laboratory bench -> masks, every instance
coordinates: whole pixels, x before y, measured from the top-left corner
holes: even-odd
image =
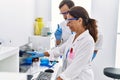
[[[51,78],[48,80],[56,80],[56,78],[61,71],[62,67],[61,69],[62,65],[62,58],[59,57],[59,58],[52,60],[52,62],[56,61],[55,65],[54,65],[50,67],[51,66],[46,66],[40,65],[41,63],[41,58],[47,58],[49,61],[50,65],[52,65],[51,60],[47,57],[39,57],[39,60],[38,65],[34,66],[36,65],[33,65],[33,61],[32,64],[28,62],[27,64],[24,64],[24,60],[32,55],[28,54],[24,54],[27,52],[25,51],[23,50],[37,51],[43,52],[43,51],[51,49],[55,47],[55,40],[53,35],[50,36],[46,36],[48,37],[42,36],[30,36],[29,38],[29,42],[32,43],[32,47],[31,48],[33,49],[27,49],[29,48],[25,49],[22,50],[24,51],[20,51],[19,60],[19,72],[21,73],[25,73],[27,74],[29,78],[28,80],[39,80],[38,78],[40,74],[45,73],[47,76],[48,71],[47,74],[45,71],[49,69],[52,69],[53,71],[53,73],[50,73]]]
[[[50,79],[49,80],[56,80],[56,78],[61,71],[62,68],[62,58],[55,59],[54,61],[56,61],[55,65],[50,67],[49,66],[42,66],[40,65],[41,64],[40,59],[38,63],[38,65],[33,65],[33,63],[31,65],[25,65],[24,68],[23,65],[19,67],[21,68],[21,71],[20,71],[21,73],[26,73],[29,76],[31,75],[32,76],[31,79],[28,80],[39,80],[38,78],[40,74],[41,74],[47,71],[47,70],[53,70],[53,72],[47,72],[47,73],[50,73],[48,75],[50,74]],[[42,57],[42,58],[47,58],[48,60],[49,58],[46,57]],[[45,79],[46,75],[44,76]],[[49,65],[51,62],[49,62]],[[40,79],[40,80],[42,80]],[[23,69],[23,70],[22,70]],[[43,75],[42,75],[43,76]],[[47,79],[48,80],[48,79]]]
[[[37,78],[40,73],[40,72],[44,72],[45,70],[52,69],[53,71],[54,72],[50,74],[53,74],[51,75],[51,79],[49,80],[56,80],[56,78],[61,71],[62,67],[62,60],[63,59],[59,58],[57,59],[58,63],[57,63],[52,67],[50,68],[45,66],[35,67],[31,66],[29,70],[28,69],[27,74],[31,75],[32,73],[33,77],[32,79],[33,79]]]
[[[46,72],[46,70],[49,70],[49,69],[52,70],[53,72],[50,72],[50,73],[48,72],[49,74],[48,75],[50,74],[50,80],[56,80],[56,78],[61,71],[62,68],[62,59],[59,58],[57,61],[59,62],[54,65],[54,66],[51,67],[48,67],[48,66],[40,66],[40,63],[39,64],[35,66],[35,65],[32,64],[32,65],[26,67],[27,69],[25,71],[23,70],[24,72],[21,73],[26,73],[28,76],[31,75],[32,76],[30,80],[39,80],[39,79],[37,79],[39,76],[42,73]],[[44,75],[41,76],[46,77],[46,75],[44,76]],[[26,71],[26,72],[25,72]],[[41,79],[40,80],[41,80]],[[48,80],[48,79],[47,80]]]

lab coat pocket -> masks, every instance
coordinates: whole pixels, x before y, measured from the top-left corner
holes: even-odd
[[[68,59],[70,62],[74,59],[75,55],[75,53],[73,52],[71,53],[69,53]]]

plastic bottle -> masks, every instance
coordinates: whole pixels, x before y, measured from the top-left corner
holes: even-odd
[[[44,26],[43,18],[36,18],[35,20],[34,31],[34,35],[41,35],[42,29]]]

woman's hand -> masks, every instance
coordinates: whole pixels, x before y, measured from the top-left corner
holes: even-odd
[[[57,80],[64,80],[62,78],[58,77]]]

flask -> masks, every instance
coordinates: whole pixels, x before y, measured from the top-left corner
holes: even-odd
[[[34,35],[41,35],[42,29],[44,26],[43,18],[36,18],[35,20],[34,31]]]

